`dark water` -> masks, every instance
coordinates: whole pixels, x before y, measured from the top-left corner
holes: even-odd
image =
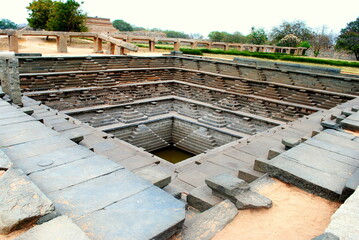
[[[195,156],[195,155],[188,152],[182,150],[173,146],[169,146],[152,152],[151,153],[174,164],[182,161],[188,158]]]

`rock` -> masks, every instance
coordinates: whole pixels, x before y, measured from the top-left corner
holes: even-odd
[[[325,233],[324,233],[312,239],[313,240],[340,240],[338,239],[340,238],[335,235],[331,233],[327,232]]]
[[[72,239],[81,240],[90,240],[81,229],[74,223],[73,223],[71,219],[66,216],[60,216],[50,221],[40,225],[37,225],[15,239],[16,240],[29,240],[27,239],[36,240],[49,240],[47,239],[56,240],[74,240]]]
[[[331,121],[327,120],[329,121],[322,121],[321,124],[323,128],[328,129],[337,129],[339,126],[339,124],[335,123],[337,122]]]
[[[227,199],[234,203],[238,209],[243,210],[243,209],[264,208],[270,208],[272,205],[272,201],[264,196],[256,192],[249,190],[244,192],[243,192],[234,197],[233,196],[229,196],[212,190],[212,194],[222,199]]]
[[[223,173],[225,174],[220,174],[209,178],[205,180],[206,183],[211,189],[216,191],[233,197],[242,192],[249,189],[249,187],[248,183],[241,179],[235,177],[227,173]]]
[[[233,218],[237,215],[238,211],[234,204],[229,201],[230,200],[225,200],[206,211],[202,213],[195,216],[189,220],[185,222],[185,228],[182,233],[182,240],[209,240],[213,238],[217,232],[221,231]]]
[[[0,151],[0,170],[6,170],[12,167],[13,165],[11,161],[5,153],[1,150]]]
[[[156,169],[153,167],[147,167],[139,170],[135,171],[135,174],[141,177],[150,182],[154,185],[160,188],[163,188],[168,185],[171,181],[171,176],[168,174],[160,170]]]
[[[282,144],[288,149],[296,146],[300,144],[301,143],[300,139],[288,137],[282,139]]]
[[[20,227],[30,221],[50,213],[54,210],[54,205],[41,191],[37,186],[33,184],[30,180],[21,170],[11,168],[1,177],[0,186],[0,197],[1,201],[0,208],[0,234],[8,234],[13,230]]]

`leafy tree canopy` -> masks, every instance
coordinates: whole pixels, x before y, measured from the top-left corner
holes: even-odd
[[[132,25],[128,23],[123,20],[118,19],[118,20],[113,21],[113,23],[112,23],[114,27],[120,31],[134,31],[134,29]]]
[[[344,50],[355,55],[356,59],[359,60],[359,16],[356,20],[351,22],[347,24],[346,28],[342,29],[340,34],[337,39],[336,48],[340,50]]]
[[[264,29],[262,28],[258,28],[252,27],[251,32],[247,37],[249,42],[250,43],[258,45],[262,45],[265,44],[268,39],[267,35]]]
[[[166,34],[166,37],[171,38],[183,38],[188,39],[189,37],[190,36],[184,33],[185,32],[181,32],[170,30],[164,30],[166,31],[162,31]]]
[[[301,40],[296,36],[293,34],[289,34],[287,35],[280,40],[278,44],[280,46],[292,47],[296,47],[300,44]]]
[[[274,43],[278,43],[281,39],[290,34],[293,34],[303,41],[309,41],[311,38],[312,34],[312,30],[308,27],[307,26],[304,21],[296,21],[290,22],[284,21],[278,26],[273,28],[270,33],[270,37],[273,42]]]
[[[74,0],[68,0],[65,2],[61,1],[43,0],[34,0],[27,8],[29,12],[29,18],[27,19],[30,27],[48,30],[53,31],[86,31],[87,29],[85,25],[86,16],[87,15],[80,10],[80,4]]]
[[[0,29],[16,29],[18,27],[17,24],[16,24],[8,19],[0,19]]]

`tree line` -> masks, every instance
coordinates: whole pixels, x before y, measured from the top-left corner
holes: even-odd
[[[283,21],[280,25],[273,27],[268,33],[262,28],[252,27],[249,35],[244,35],[238,31],[231,33],[220,31],[213,31],[208,34],[208,39],[214,42],[245,43],[260,45],[266,44],[271,45],[294,47],[303,47],[312,48],[315,56],[319,54],[321,50],[334,46],[337,50],[344,50],[355,55],[357,60],[359,60],[359,16],[356,20],[349,22],[345,28],[341,29],[339,36],[336,36],[324,26],[319,29],[313,29],[307,26],[304,21],[292,21],[294,22]],[[80,8],[82,3],[79,3],[75,0],[33,0],[26,8],[29,14],[28,25],[35,29],[42,29],[52,31],[87,31],[85,23],[87,16]],[[171,30],[162,30],[157,28],[147,29],[135,26],[120,19],[113,20],[113,26],[120,31],[136,31],[140,30],[153,31],[160,31],[165,33],[168,38],[180,38],[203,39],[203,35],[196,33],[192,34]],[[15,29],[20,27],[9,19],[0,19],[0,29]]]

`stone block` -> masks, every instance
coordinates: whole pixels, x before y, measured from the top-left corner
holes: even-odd
[[[282,153],[285,152],[285,149],[277,148],[271,148],[268,152],[268,154],[267,159],[270,160],[276,157]]]
[[[7,155],[1,150],[0,151],[0,170],[6,170],[12,167],[13,165],[13,164]]]
[[[163,189],[164,191],[168,193],[174,197],[178,199],[181,199],[182,194],[180,190],[177,187],[173,186],[171,184],[166,186]]]
[[[49,240],[47,239],[56,240],[74,240],[72,239],[81,240],[90,240],[81,229],[70,219],[66,216],[61,216],[52,220],[32,228],[15,239],[16,240],[29,240],[27,239],[36,240]]]
[[[282,139],[282,143],[286,148],[287,149],[292,148],[300,144],[301,143],[300,139],[296,138],[287,137]]]
[[[74,221],[93,239],[110,239],[133,240],[149,240],[151,239],[166,240],[176,233],[182,228],[185,217],[185,203],[176,199],[159,188],[152,186],[152,187],[107,206],[102,209],[92,212],[85,216]]]
[[[344,111],[343,109],[342,114],[348,117],[349,116],[355,113],[355,112],[348,109],[345,110]]]
[[[209,178],[205,180],[206,183],[211,189],[216,191],[233,197],[240,193],[249,189],[249,187],[248,183],[243,180],[226,173],[222,174],[220,174]]]
[[[158,169],[156,169],[153,167],[146,167],[138,170],[134,171],[135,174],[141,177],[150,182],[154,185],[160,188],[163,188],[168,185],[171,181],[171,176],[168,174]]]
[[[37,186],[33,184],[27,176],[20,170],[12,168],[5,172],[5,174],[1,177],[0,186],[0,197],[1,201],[0,208],[0,234],[6,234],[20,227],[30,221],[50,213],[54,210],[54,205],[40,190]]]
[[[321,124],[322,127],[326,129],[337,129],[339,126],[340,125],[336,123],[336,122],[328,120],[324,121],[322,121]]]
[[[238,211],[234,204],[227,200],[226,200],[216,205],[210,209],[202,213],[195,216],[189,220],[186,220],[185,225],[186,227],[181,234],[182,240],[210,240],[230,222],[231,222],[233,218],[237,215]]]
[[[325,232],[327,233],[324,233],[314,238],[311,239],[313,240],[340,240],[338,239],[340,238],[335,235],[331,233]]]
[[[254,163],[254,168],[253,166],[254,170],[255,170],[262,173],[267,173],[268,171],[268,166],[269,160],[268,160],[264,158],[260,158],[256,159]]]
[[[187,199],[187,203],[191,206],[202,212],[207,210],[222,201],[222,199],[218,197],[212,195],[212,191],[207,185],[203,185],[194,189],[188,194]]]
[[[349,178],[346,183],[341,195],[340,200],[343,201],[347,199],[350,195],[354,193],[355,189],[357,189],[359,185],[359,167]]]

